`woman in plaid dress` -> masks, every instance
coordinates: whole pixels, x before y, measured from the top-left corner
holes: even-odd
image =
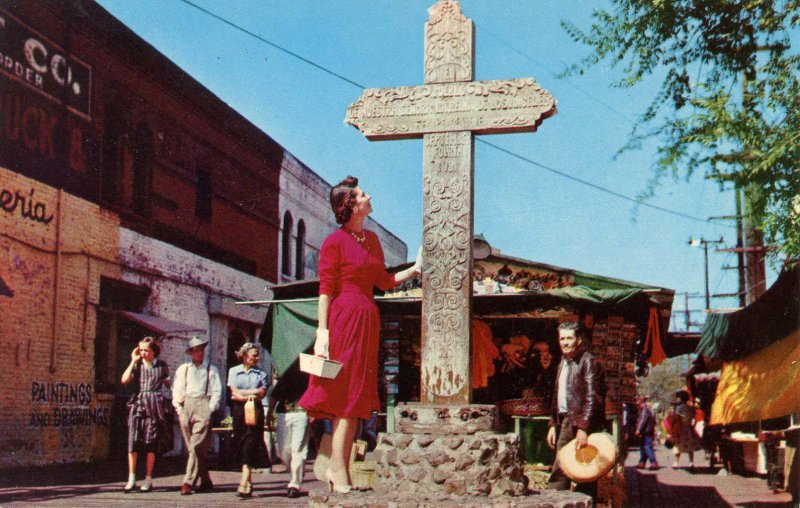
[[[130,492],[137,486],[135,475],[138,453],[147,453],[146,475],[145,482],[139,491],[146,492],[152,490],[152,474],[155,463],[156,456],[172,450],[173,444],[173,436],[170,403],[161,392],[164,385],[169,385],[169,369],[166,363],[157,358],[160,352],[160,347],[153,337],[145,337],[131,353],[131,362],[122,376],[121,383],[126,384],[132,382],[136,391],[128,402],[128,449],[129,479],[123,491]]]

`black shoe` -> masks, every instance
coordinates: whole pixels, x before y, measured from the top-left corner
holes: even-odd
[[[199,487],[197,488],[197,492],[211,492],[213,489],[213,483],[210,479],[207,479],[201,480]]]
[[[301,497],[301,493],[298,489],[293,487],[289,487],[287,493],[287,497],[290,498],[297,498]]]

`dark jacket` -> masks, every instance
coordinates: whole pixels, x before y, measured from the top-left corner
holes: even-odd
[[[568,382],[567,400],[568,410],[567,418],[572,426],[584,430],[588,433],[602,430],[605,425],[605,404],[606,388],[604,371],[598,360],[582,346],[573,358],[573,363]],[[558,407],[558,388],[563,362],[560,361],[556,374],[551,405],[551,419],[548,425],[553,426],[557,425]]]
[[[636,425],[636,432],[643,436],[651,436],[654,434],[655,426],[655,418],[652,411],[648,405],[646,404],[640,407]]]

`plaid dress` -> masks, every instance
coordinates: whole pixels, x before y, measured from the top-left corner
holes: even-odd
[[[144,362],[140,363],[134,374],[133,385],[137,390],[128,401],[128,452],[152,452],[158,454],[162,454],[169,451],[173,448],[173,415],[170,401],[162,395],[162,389],[164,381],[169,375],[169,369],[166,363],[158,359],[154,359],[151,367],[145,367]]]

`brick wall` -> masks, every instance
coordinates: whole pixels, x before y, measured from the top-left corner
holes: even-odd
[[[108,457],[111,422],[125,415],[113,415],[114,394],[96,392],[94,363],[97,310],[102,276],[149,289],[149,296],[142,312],[190,325],[211,340],[208,357],[225,378],[227,371],[227,344],[231,323],[246,324],[252,332],[248,339],[255,340],[266,316],[266,308],[236,305],[235,301],[271,298],[266,281],[120,226],[118,217],[89,202],[0,167],[0,276],[13,295],[0,297],[0,403],[6,411],[0,412],[0,468],[95,460]],[[187,359],[184,350],[191,333],[180,333],[164,338],[162,357],[173,371]],[[269,358],[264,354],[261,367],[268,368]],[[118,379],[122,372],[113,372],[113,378]]]
[[[108,436],[108,405],[97,401],[94,389],[94,350],[95,312],[101,276],[118,278],[120,273],[117,259],[119,222],[116,216],[103,211],[95,205],[4,169],[0,167],[0,276],[13,293],[12,297],[0,296],[0,384],[0,404],[5,409],[0,415],[0,467],[90,460],[105,453]]]

